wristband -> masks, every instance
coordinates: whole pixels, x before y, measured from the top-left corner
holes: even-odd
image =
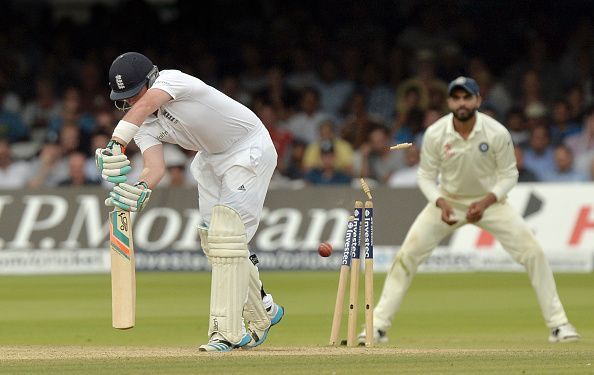
[[[132,140],[134,136],[139,130],[139,126],[123,120],[120,120],[115,128],[113,133],[113,137],[117,137],[126,143],[126,146]]]

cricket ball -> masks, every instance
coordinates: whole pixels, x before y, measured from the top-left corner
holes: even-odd
[[[325,257],[327,257],[331,255],[333,249],[331,244],[327,242],[323,242],[319,245],[318,249],[318,252],[320,256]]]

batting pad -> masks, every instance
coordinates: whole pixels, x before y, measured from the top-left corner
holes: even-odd
[[[217,204],[213,209],[208,235],[208,251],[212,266],[209,336],[218,333],[231,343],[236,344],[240,342],[243,336],[242,327],[242,311],[248,295],[249,268],[251,263],[248,259],[249,252],[247,247],[245,227],[238,213],[229,207]]]
[[[249,328],[255,331],[260,338],[264,331],[270,327],[271,322],[263,302],[261,294],[261,283],[259,276],[258,268],[249,261],[249,278],[248,299],[244,311],[244,316],[249,323]]]
[[[200,240],[201,247],[203,251],[208,259],[210,264],[210,256],[208,242],[208,228],[203,226],[198,225],[198,229]]]

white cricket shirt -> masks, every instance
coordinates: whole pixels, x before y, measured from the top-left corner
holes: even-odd
[[[221,153],[227,150],[235,143],[245,138],[259,128],[264,126],[255,114],[248,108],[197,78],[177,70],[162,70],[151,88],[156,88],[167,92],[173,99],[160,107],[156,115],[149,116],[143,123],[134,139],[142,152],[152,146],[166,142],[180,145],[184,149],[199,151],[203,150],[211,154]]]
[[[477,118],[473,129],[466,141],[453,127],[453,114],[448,114],[437,121],[427,129],[423,139],[420,166],[417,174],[419,186],[429,202],[434,202],[445,193],[453,197],[467,198],[484,196],[490,192],[494,193],[498,200],[506,196],[517,182],[518,174],[511,135],[503,125],[487,115],[477,112]],[[439,188],[435,183],[439,174]]]

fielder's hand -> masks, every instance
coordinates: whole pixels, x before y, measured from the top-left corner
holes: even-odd
[[[489,193],[486,197],[479,201],[472,203],[469,207],[466,214],[466,218],[468,222],[473,223],[477,222],[482,219],[483,214],[487,208],[497,201],[496,197],[493,193]]]
[[[130,162],[124,152],[124,147],[120,144],[112,140],[107,144],[106,148],[100,148],[96,150],[95,155],[96,165],[104,180],[114,183],[123,183],[127,181],[126,174],[131,171]]]
[[[443,198],[439,198],[436,202],[436,206],[440,208],[442,212],[441,216],[441,220],[450,226],[455,224],[459,221],[456,218],[455,213],[453,209]]]
[[[113,190],[109,193],[110,197],[105,200],[105,205],[109,207],[118,207],[123,210],[136,212],[142,210],[146,205],[151,195],[152,191],[145,182],[139,182],[133,186],[125,183],[121,183],[113,187]]]

